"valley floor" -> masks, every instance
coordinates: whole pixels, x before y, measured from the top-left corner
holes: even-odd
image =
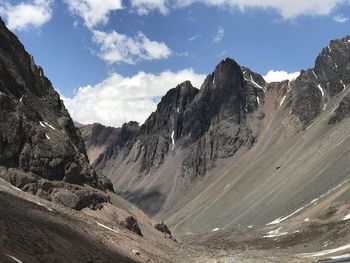
[[[95,211],[87,209],[80,212],[43,200],[17,189],[4,181],[0,180],[0,262],[121,262],[196,262],[200,263],[221,262],[315,262],[329,258],[329,262],[346,262],[344,258],[349,258],[350,246],[350,221],[346,220],[336,221],[331,219],[320,222],[310,222],[300,231],[294,231],[302,225],[289,226],[283,225],[266,227],[266,229],[245,229],[241,228],[220,230],[204,234],[189,234],[178,238],[181,242],[172,240],[154,230],[154,221],[116,196],[112,196],[112,204],[106,204],[103,209]],[[144,237],[139,236],[121,227],[113,221],[116,217],[129,212],[137,216]]]

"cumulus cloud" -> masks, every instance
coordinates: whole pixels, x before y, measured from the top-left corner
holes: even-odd
[[[166,94],[169,89],[186,80],[190,80],[194,86],[199,87],[204,80],[205,75],[197,74],[191,69],[185,69],[177,72],[165,71],[157,75],[141,72],[131,77],[124,77],[115,73],[111,75],[104,81],[96,85],[83,87],[79,88],[76,94],[73,98],[63,98],[65,104],[73,119],[81,123],[87,124],[88,123],[99,122],[105,125],[119,127],[124,123],[128,121],[135,120],[142,124],[146,119],[156,108],[157,103],[160,97]]]
[[[154,60],[169,57],[172,53],[165,43],[161,42],[153,41],[147,38],[143,33],[139,32],[136,37],[133,38],[113,31],[109,33],[104,32],[95,30],[93,33],[93,41],[100,46],[100,50],[99,55],[102,59],[111,64],[116,63],[122,63],[135,64],[135,62],[142,60]]]
[[[91,29],[100,24],[105,25],[109,20],[110,13],[117,10],[122,9],[122,0],[64,0],[67,5],[68,5],[69,9],[73,14],[78,16],[82,18],[86,26]]]
[[[292,0],[294,1],[286,0],[176,0],[177,6],[180,7],[185,7],[191,5],[195,3],[203,3],[209,6],[226,7],[231,7],[238,8],[243,11],[248,8],[271,9],[275,10],[278,13],[285,19],[292,19],[298,17],[298,16],[309,15],[313,16],[318,15],[328,15],[338,6],[342,4],[348,4],[350,0]]]
[[[348,21],[348,17],[343,16],[345,15],[339,14],[337,15],[333,18],[335,22],[336,21],[338,23],[344,23]]]
[[[293,80],[297,78],[300,74],[300,72],[289,73],[285,71],[277,71],[271,70],[264,76],[263,77],[266,82],[270,83],[271,82],[277,82],[285,80]]]
[[[132,8],[136,10],[139,15],[146,15],[150,13],[151,11],[158,10],[161,14],[165,15],[168,14],[169,10],[167,6],[166,0],[131,0],[131,4]]]
[[[32,1],[22,2],[16,5],[11,4],[7,1],[0,3],[0,15],[4,17],[6,20],[8,28],[12,30],[19,30],[17,31],[25,30],[31,27],[35,28],[39,28],[49,21],[52,16],[52,0],[34,0]]]
[[[223,27],[219,26],[221,27],[218,27],[218,30],[215,37],[214,36],[213,42],[219,42],[223,39],[224,35],[225,32]]]

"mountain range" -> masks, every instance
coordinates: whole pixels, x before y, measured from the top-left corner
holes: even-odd
[[[133,120],[118,128],[95,124],[83,125],[73,122],[61,99],[44,73],[14,34],[0,20],[0,258],[0,262],[282,262],[314,262],[319,259],[328,262],[343,262],[350,257],[344,253],[350,251],[350,201],[349,162],[350,137],[348,130],[350,123],[350,36],[332,42],[320,52],[313,68],[302,70],[296,80],[267,83],[262,76],[228,58],[220,62],[199,88],[193,87],[190,81],[186,81],[171,89],[162,97],[156,109],[141,126]]]

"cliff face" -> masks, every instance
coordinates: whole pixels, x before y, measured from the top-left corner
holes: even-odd
[[[10,181],[18,187],[37,193],[43,191],[42,195],[48,197],[52,195],[49,189],[54,188],[53,182],[60,182],[82,186],[86,185],[103,190],[113,190],[112,186],[108,179],[98,176],[89,163],[83,140],[79,131],[75,126],[58,94],[53,88],[50,82],[45,76],[42,69],[35,64],[33,57],[28,54],[15,35],[10,32],[2,21],[0,21],[0,156],[1,173],[4,178]],[[51,183],[49,188],[44,190],[41,184],[43,180]]]

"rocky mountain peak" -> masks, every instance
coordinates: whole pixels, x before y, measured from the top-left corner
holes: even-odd
[[[344,85],[350,83],[350,35],[344,38],[339,40],[332,40],[328,46],[324,48],[316,60],[314,70],[316,81],[320,83],[326,90],[330,96],[334,96],[336,94],[340,92],[344,89]]]

